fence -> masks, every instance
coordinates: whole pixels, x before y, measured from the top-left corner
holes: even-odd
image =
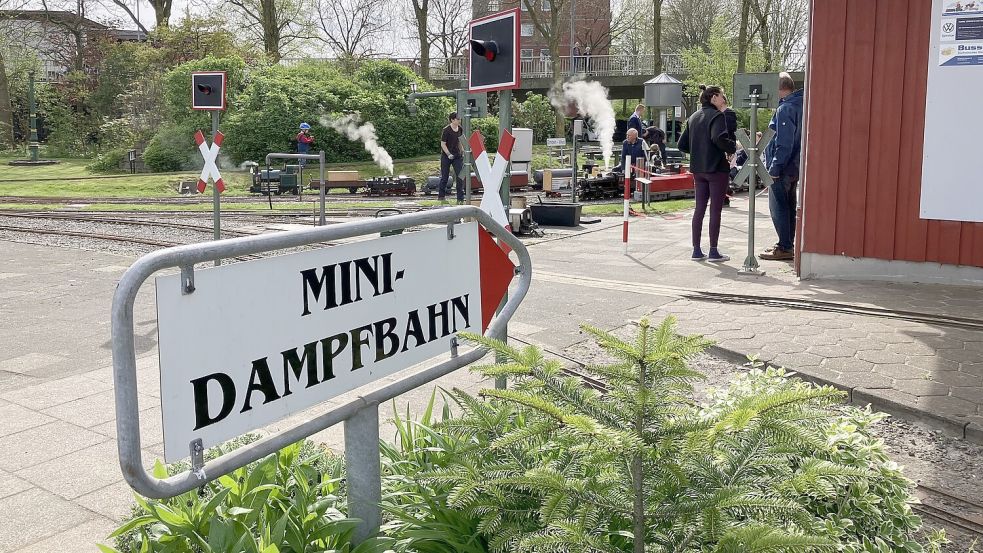
[[[641,55],[615,54],[617,55],[561,56],[555,59],[545,56],[526,57],[520,58],[520,74],[523,79],[549,78],[553,76],[554,67],[561,76],[570,75],[572,62],[576,74],[593,77],[653,76],[657,73],[653,55]],[[467,75],[467,58],[463,56],[430,58],[428,66],[431,80],[464,80]],[[670,53],[661,55],[662,65],[661,72],[679,75],[686,73],[681,53]],[[789,52],[785,59],[784,68],[791,71],[803,70],[805,64],[807,52],[803,50]],[[391,58],[394,62],[409,68],[419,75],[422,71],[419,58]],[[280,62],[285,65],[293,65],[305,61],[335,61],[329,58],[285,58]]]

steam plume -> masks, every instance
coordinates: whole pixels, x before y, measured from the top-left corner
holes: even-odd
[[[557,108],[566,111],[573,104],[580,115],[590,117],[593,122],[601,144],[605,167],[608,168],[608,161],[611,157],[613,149],[613,136],[615,129],[615,114],[608,97],[607,90],[599,82],[593,81],[576,80],[563,83],[562,89],[552,89],[549,94],[552,105]]]
[[[390,155],[379,143],[376,135],[374,126],[370,121],[359,126],[360,118],[358,114],[349,114],[338,118],[328,117],[320,117],[320,123],[335,130],[352,141],[362,142],[366,151],[371,154],[375,163],[385,171],[387,175],[392,175],[394,171],[393,161]]]

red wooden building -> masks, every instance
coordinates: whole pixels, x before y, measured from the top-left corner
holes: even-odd
[[[931,50],[930,37],[933,25],[933,0],[812,0],[808,85],[803,138],[804,164],[797,241],[797,269],[802,277],[842,277],[983,285],[983,223],[924,219],[920,217],[926,99],[929,63],[937,63],[938,50]],[[962,90],[967,112],[981,111],[975,100],[980,90]],[[966,125],[966,121],[951,121],[950,125]],[[978,160],[983,168],[983,149]]]

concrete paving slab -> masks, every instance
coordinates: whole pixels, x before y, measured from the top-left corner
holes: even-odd
[[[111,546],[113,541],[104,539],[118,526],[106,517],[97,517],[75,527],[55,534],[19,550],[19,553],[95,553],[99,551],[95,543],[103,543]]]
[[[6,471],[0,470],[0,499],[22,492],[32,487],[31,483],[18,477],[11,473]]]
[[[58,496],[37,488],[32,488],[21,493],[0,499],[0,513],[3,513],[3,524],[0,524],[0,553],[18,553],[28,546],[37,542],[60,534],[100,517],[94,513]]]
[[[36,410],[41,410],[84,398],[111,389],[112,384],[76,377],[69,377],[19,389],[3,393],[0,397],[14,403]]]
[[[62,421],[56,421],[44,425],[0,438],[0,452],[4,453],[0,458],[0,469],[15,471],[40,464],[109,440],[105,436]]]
[[[123,478],[118,463],[114,462],[118,447],[113,439],[18,471],[14,474],[36,486],[70,500],[117,482],[121,482]]]
[[[102,538],[115,529],[115,525],[123,521],[129,517],[135,504],[133,491],[125,481],[120,481],[78,497],[74,502],[106,518],[113,525],[108,532],[90,535]]]
[[[46,424],[56,419],[52,417],[16,404],[6,403],[0,406],[0,421],[4,421],[0,428],[0,437],[15,433]]]

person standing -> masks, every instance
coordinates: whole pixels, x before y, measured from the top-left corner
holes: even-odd
[[[585,69],[587,75],[589,76],[591,72],[591,46],[587,45],[584,51]]]
[[[627,137],[623,142],[621,154],[619,159],[621,163],[614,169],[625,169],[623,165],[625,157],[631,157],[631,166],[636,166],[640,160],[644,167],[647,163],[648,155],[648,145],[639,137],[639,133],[634,129],[627,130]]]
[[[448,115],[449,124],[442,129],[440,144],[441,149],[440,168],[441,173],[438,188],[438,200],[445,201],[450,169],[453,165],[456,177],[456,194],[458,203],[462,203],[464,199],[464,189],[463,160],[461,152],[460,139],[463,134],[463,129],[457,112],[453,112]]]
[[[297,143],[297,150],[299,154],[308,154],[312,143],[314,142],[314,138],[311,132],[311,127],[307,122],[302,122],[299,127],[300,131],[296,137]],[[298,164],[302,169],[306,163],[306,159],[300,159]]]
[[[572,61],[575,73],[579,73],[582,71],[581,54],[582,54],[580,42],[576,40],[572,53]]]
[[[794,260],[794,242],[797,199],[797,186],[799,178],[799,159],[801,147],[801,124],[803,105],[803,90],[796,91],[794,81],[788,73],[782,72],[779,78],[779,105],[768,126],[775,131],[775,135],[765,148],[765,164],[773,181],[770,185],[769,196],[769,208],[778,239],[778,243],[760,255],[761,259],[778,260]]]
[[[634,129],[639,133],[640,137],[645,131],[642,120],[642,115],[646,107],[642,104],[638,104],[627,122],[627,129]]]
[[[720,253],[718,247],[722,210],[729,180],[729,166],[727,155],[736,152],[736,143],[730,136],[723,111],[728,107],[721,87],[701,85],[701,109],[691,116],[679,139],[678,148],[682,151],[690,154],[690,171],[694,174],[696,198],[696,208],[692,223],[693,260],[708,260],[712,262],[726,262],[730,258]],[[710,207],[709,235],[710,243],[709,257],[703,253],[701,245],[703,220],[709,203]]]
[[[664,166],[666,147],[665,141],[666,135],[665,131],[655,126],[649,126],[641,136],[649,144],[650,158],[650,165],[654,168],[660,168]]]

